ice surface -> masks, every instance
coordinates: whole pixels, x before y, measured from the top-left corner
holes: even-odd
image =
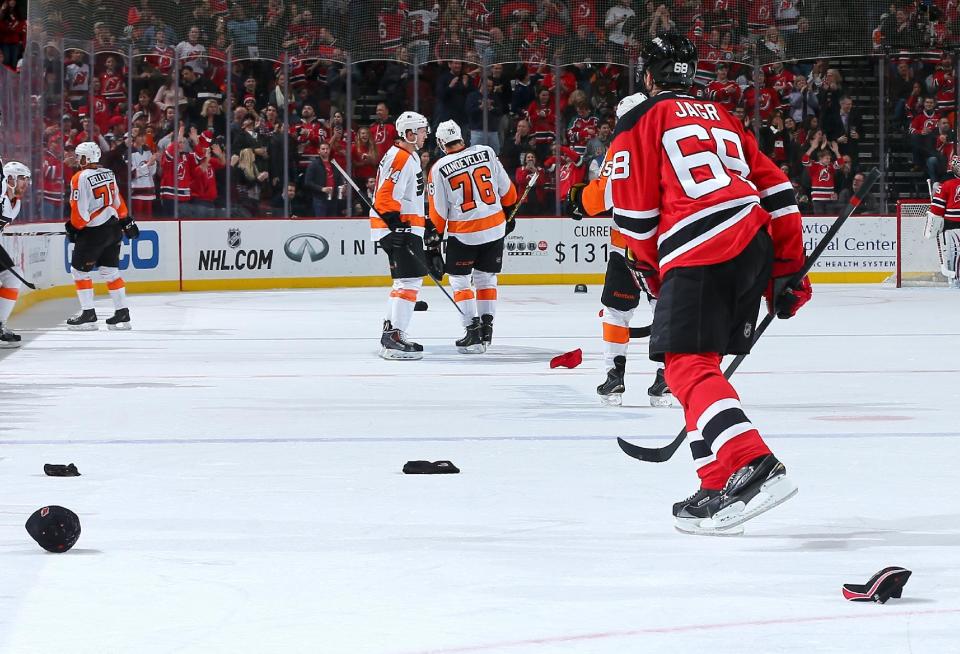
[[[668,442],[683,423],[679,409],[651,409],[644,393],[655,371],[641,340],[631,347],[624,407],[600,407],[594,388],[605,378],[600,359],[599,288],[578,296],[568,287],[504,287],[492,350],[482,356],[457,354],[460,321],[436,289],[424,289],[431,310],[415,314],[410,334],[427,348],[421,362],[383,361],[375,356],[386,295],[383,288],[133,296],[133,332],[68,333],[58,322],[76,310],[73,301],[46,302],[11,321],[26,343],[0,360],[0,652],[22,654],[67,647],[73,652],[563,653],[732,652],[960,652],[960,511],[954,508],[960,398],[960,294],[949,290],[822,286],[796,319],[776,322],[734,378],[745,408],[800,485],[799,496],[751,523],[741,538],[683,536],[673,531],[669,505],[697,487],[685,446],[669,464],[642,464],[622,455],[613,438],[619,434],[649,445]],[[29,513],[45,504],[62,504],[80,514],[84,532],[74,551],[58,556],[40,551],[22,528]],[[902,598],[883,605],[844,602],[839,589],[892,564],[914,570]],[[461,475],[405,476],[399,470],[408,459],[452,459],[463,471]],[[548,370],[550,356],[583,347],[586,362],[575,370]],[[61,479],[42,476],[43,463],[77,463],[83,477]],[[650,320],[642,307],[634,325]]]

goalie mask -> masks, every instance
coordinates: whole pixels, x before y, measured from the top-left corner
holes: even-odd
[[[950,170],[956,177],[960,178],[960,155],[954,154],[950,160]]]

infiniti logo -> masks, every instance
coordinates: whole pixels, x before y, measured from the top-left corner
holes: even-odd
[[[329,252],[329,244],[323,237],[313,234],[303,233],[292,236],[288,238],[284,245],[284,251],[287,257],[291,260],[299,262],[303,262],[305,253],[307,254],[311,263],[317,262],[326,257]]]

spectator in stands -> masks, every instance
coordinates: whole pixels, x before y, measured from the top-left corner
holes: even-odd
[[[536,100],[529,105],[526,112],[526,118],[530,122],[534,145],[541,151],[548,151],[555,138],[557,118],[555,112],[555,104],[550,92],[546,89],[541,89],[538,93]]]
[[[289,218],[294,219],[309,217],[313,212],[312,207],[306,194],[298,189],[297,185],[292,181],[287,184],[285,192],[275,194],[272,199],[270,205],[273,210],[273,215],[282,215],[287,199],[289,199]]]
[[[836,186],[836,176],[841,167],[838,160],[840,156],[836,142],[828,142],[822,131],[818,131],[810,140],[808,149],[802,160],[802,165],[808,169],[810,192],[814,215],[827,215],[834,212],[837,199]]]
[[[525,215],[541,215],[548,211],[548,204],[549,200],[547,192],[547,173],[543,167],[538,165],[536,155],[532,152],[526,152],[524,164],[516,169],[514,179],[518,189],[525,189],[533,173],[539,173],[539,177],[533,189],[528,195],[527,199],[521,207],[519,213]]]
[[[856,162],[859,155],[859,143],[862,132],[862,119],[858,111],[853,108],[853,100],[848,96],[843,96],[839,102],[839,111],[825,116],[823,125],[828,139],[838,143],[840,154],[849,155]]]
[[[785,37],[786,43],[786,58],[791,60],[804,59],[808,57],[815,52],[818,40],[816,35],[810,29],[810,20],[805,16],[801,16],[797,21],[797,30],[787,33]],[[807,69],[800,72],[805,75],[809,72],[810,64],[800,64],[803,68]]]
[[[340,215],[339,208],[344,181],[338,172],[331,163],[330,148],[327,143],[321,143],[318,149],[318,157],[311,161],[304,178],[304,188],[312,196],[313,215],[317,217],[335,216]]]
[[[176,215],[186,215],[177,213],[180,207],[189,202],[191,185],[190,170],[187,161],[189,150],[187,140],[185,136],[186,126],[181,121],[175,142],[171,137],[169,144],[162,150],[161,161],[160,201],[163,217],[172,217]]]
[[[923,110],[913,118],[909,129],[914,170],[918,171],[923,170],[928,158],[936,156],[936,138],[937,126],[941,117],[936,108],[936,100],[930,96],[923,99]]]
[[[375,176],[377,163],[379,158],[376,147],[371,138],[369,127],[362,127],[357,130],[357,138],[351,145],[352,175],[359,185],[364,183],[366,179]]]
[[[666,4],[659,4],[654,11],[652,15],[641,24],[640,31],[644,34],[645,38],[652,38],[667,33],[676,31],[676,23],[671,19],[670,10]]]
[[[536,96],[536,90],[534,81],[531,78],[530,72],[528,66],[521,66],[518,71],[518,75],[510,81],[511,94],[510,107],[510,112],[511,116],[522,116],[528,107],[534,100]]]
[[[838,203],[841,207],[847,205],[851,199],[861,188],[865,180],[865,175],[862,173],[855,173],[852,177],[849,187],[842,189],[838,196]],[[872,194],[869,194],[863,198],[857,208],[861,214],[873,214],[877,213],[877,207],[876,202]]]
[[[951,127],[950,121],[945,117],[938,120],[937,135],[934,144],[934,153],[927,159],[926,168],[928,179],[934,182],[942,181],[947,171],[947,165],[955,151],[956,135]]]
[[[902,59],[897,62],[895,73],[891,75],[887,85],[887,103],[893,107],[893,122],[895,126],[902,127],[906,122],[906,108],[907,102],[914,88],[914,72],[908,61]]]
[[[369,177],[361,185],[361,191],[366,199],[371,205],[374,203],[374,199],[376,187],[376,181],[375,177]],[[363,203],[359,199],[354,202],[352,215],[361,216],[367,215],[368,211],[369,211]]]
[[[524,164],[525,155],[529,152],[533,152],[535,147],[532,141],[532,137],[530,127],[530,123],[525,119],[518,120],[513,134],[508,136],[503,145],[499,153],[501,161],[507,171],[511,171]]]
[[[382,102],[377,104],[375,112],[375,120],[369,128],[372,140],[377,152],[377,163],[394,143],[397,136],[396,128],[390,118],[390,113],[386,104]]]
[[[269,172],[260,170],[256,164],[256,156],[251,148],[246,148],[231,156],[231,165],[235,170],[232,178],[235,185],[235,201],[233,205],[234,211],[241,216],[257,216],[260,212],[260,206],[262,187],[269,179]]]
[[[137,133],[134,138],[133,146],[130,155],[131,179],[131,200],[133,215],[138,218],[149,220],[153,215],[153,205],[156,199],[155,177],[158,169],[158,156],[146,146],[145,134]]]
[[[631,0],[616,0],[616,3],[607,10],[604,22],[604,27],[607,32],[607,39],[609,43],[613,44],[615,51],[619,56],[618,61],[621,61],[625,54],[625,48],[628,42],[628,34],[624,32],[624,27],[629,19],[635,19],[636,14],[631,5]]]
[[[435,86],[434,124],[448,120],[454,120],[458,124],[462,125],[467,123],[466,106],[466,98],[471,89],[469,76],[464,72],[462,62],[458,61],[449,61],[447,64],[448,68],[438,76]]]
[[[487,97],[478,89],[472,91],[466,98],[466,104],[471,145],[488,145],[496,152],[500,152],[499,132],[499,124],[504,112],[504,108],[501,95],[494,92],[494,80],[488,77],[486,81]],[[484,117],[486,113],[487,129],[484,131]]]
[[[586,156],[588,160],[595,158],[598,156],[602,157],[606,152],[610,144],[612,137],[612,129],[609,122],[605,121],[599,123],[596,134],[586,142]]]
[[[832,68],[828,68],[824,77],[818,95],[818,99],[820,107],[820,116],[823,118],[831,114],[839,111],[839,100],[844,94],[842,83],[842,77],[838,69]]]
[[[785,99],[789,106],[789,115],[797,124],[802,124],[808,117],[817,115],[819,111],[819,102],[816,94],[809,85],[807,78],[800,76],[796,76],[793,87]]]
[[[214,142],[214,134],[210,131],[205,131],[198,134],[194,129],[191,135],[194,150],[188,158],[188,164],[190,168],[191,186],[191,199],[188,211],[195,217],[202,218],[211,218],[218,217],[219,213],[216,207],[218,196],[216,178],[217,172],[225,167],[225,156],[218,143]]]
[[[181,93],[186,100],[186,118],[195,124],[201,123],[201,113],[205,102],[209,99],[214,99],[221,103],[223,99],[222,92],[213,83],[210,79],[197,73],[190,65],[183,67],[181,74],[180,89]]]
[[[188,67],[192,69],[196,75],[202,75],[206,69],[207,65],[206,56],[206,48],[199,42],[200,38],[200,28],[195,25],[189,28],[187,39],[177,44],[175,50],[179,63],[180,67]]]
[[[221,111],[220,103],[215,99],[212,98],[205,101],[201,110],[200,119],[195,125],[196,129],[200,132],[209,130],[217,137],[225,136],[225,121]]]
[[[884,43],[893,50],[917,48],[919,46],[920,36],[914,24],[910,19],[905,8],[899,8],[893,12],[886,15],[882,20],[880,28]]]

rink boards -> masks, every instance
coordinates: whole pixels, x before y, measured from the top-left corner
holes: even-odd
[[[378,244],[370,241],[368,220],[359,218],[298,220],[253,219],[142,221],[140,239],[122,244],[121,270],[132,292],[364,286],[387,284],[386,263]],[[609,255],[613,250],[609,235],[611,221],[605,218],[576,221],[565,218],[519,218],[517,228],[505,241],[502,283],[541,284],[601,283]],[[878,283],[889,277],[896,267],[896,219],[892,216],[857,216],[850,219],[814,267],[814,282]],[[38,291],[23,294],[19,309],[46,298],[68,296],[74,291],[68,267],[72,245],[62,236],[15,236],[18,232],[59,231],[61,223],[32,223],[8,227],[2,238],[4,245]],[[913,230],[904,230],[904,261],[910,261],[920,270],[937,268],[936,249]],[[804,244],[809,252],[834,222],[831,217],[804,217]]]

